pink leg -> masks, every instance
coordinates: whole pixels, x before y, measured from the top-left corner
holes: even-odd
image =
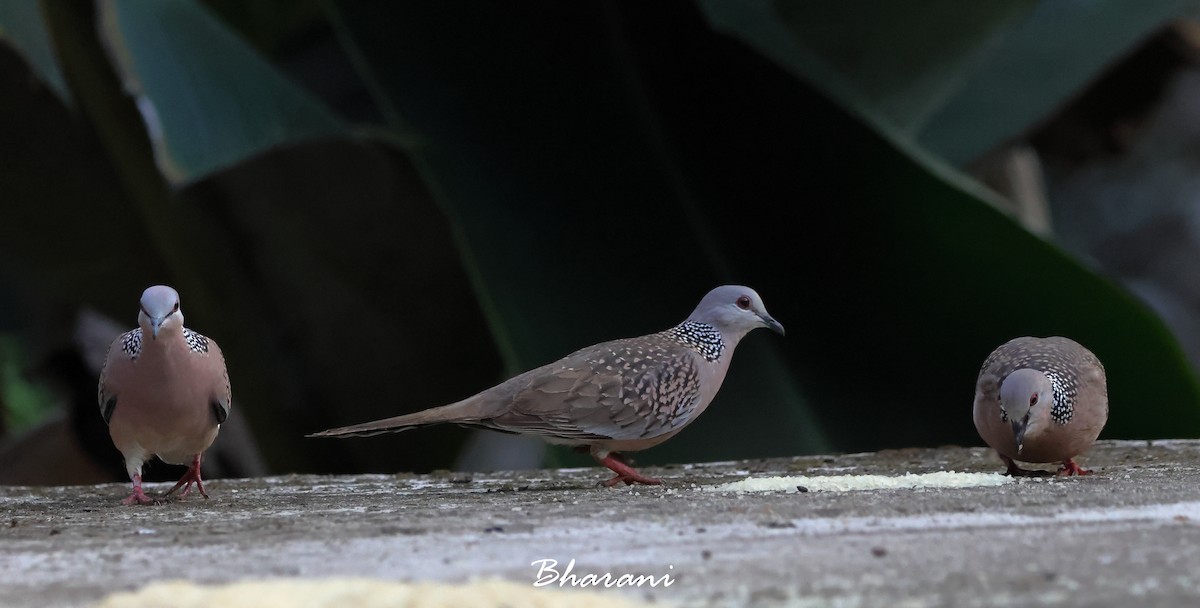
[[[611,487],[621,482],[630,485],[637,483],[648,485],[659,485],[663,482],[660,480],[643,476],[630,466],[622,461],[616,453],[609,453],[604,459],[597,459],[599,463],[612,470],[617,475],[612,478],[603,482],[604,486]]]
[[[135,474],[132,479],[133,483],[132,493],[126,498],[122,500],[122,505],[129,506],[136,504],[150,504],[154,501],[145,495],[142,488],[142,480],[140,474]]]
[[[1057,474],[1060,476],[1080,476],[1093,474],[1093,471],[1084,469],[1081,467],[1071,459],[1068,459],[1063,462],[1063,466],[1058,470]]]
[[[189,493],[192,483],[194,483],[201,495],[205,498],[209,498],[203,487],[202,482],[200,469],[201,465],[201,454],[197,454],[188,469],[172,488],[162,496],[167,497],[182,486],[184,488],[179,496],[184,497]]]
[[[1052,475],[1050,472],[1041,470],[1028,470],[1020,468],[1012,459],[1002,454],[998,454],[1007,467],[1006,474],[1013,477],[1047,477]]]

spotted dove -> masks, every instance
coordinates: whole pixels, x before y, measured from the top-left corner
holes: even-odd
[[[624,462],[618,453],[646,449],[669,439],[705,411],[720,388],[736,346],[749,331],[763,326],[782,334],[785,328],[768,314],[757,292],[745,286],[721,286],[707,293],[686,321],[664,331],[639,337],[611,341],[584,348],[554,362],[526,372],[462,401],[392,418],[323,431],[309,436],[326,437],[367,436],[443,423],[537,436],[551,443],[571,445],[588,450],[594,459],[617,474],[603,485],[630,484],[660,484],[659,480],[644,476]]]
[[[1059,475],[1085,475],[1091,472],[1080,467],[1073,459],[1092,445],[1107,421],[1108,405],[1105,371],[1100,361],[1092,352],[1070,339],[1061,337],[1038,338],[1020,337],[1003,344],[986,359],[978,377],[974,402],[974,422],[981,436],[989,446],[996,450],[1012,476],[1038,476],[1048,472],[1022,470],[1013,460],[1035,463],[1062,462]]]
[[[222,353],[216,342],[185,327],[178,294],[170,287],[159,285],[147,288],[141,296],[138,328],[120,335],[110,346],[99,381],[99,406],[113,442],[124,457],[127,472],[133,483],[132,494],[122,502],[127,505],[151,503],[142,488],[142,465],[154,455],[171,464],[187,464],[189,468],[166,496],[183,486],[182,496],[186,496],[194,482],[198,491],[207,499],[200,473],[202,454],[213,442],[231,410],[231,388]]]

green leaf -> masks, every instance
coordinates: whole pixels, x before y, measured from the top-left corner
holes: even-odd
[[[977,66],[959,88],[927,121],[918,137],[920,143],[954,163],[964,164],[974,160],[992,148],[1018,136],[1056,111],[1111,64],[1129,51],[1145,37],[1173,18],[1196,14],[1200,7],[1196,0],[1147,0],[1134,3],[1120,1],[1059,0],[1039,3],[1028,18],[1017,23]]]
[[[992,0],[964,5],[953,0],[937,0],[919,3],[860,0],[832,3],[811,2],[698,0],[712,26],[739,39],[854,110],[891,136],[914,140],[956,164],[964,164],[1019,134],[1057,109],[1115,59],[1164,22],[1200,8],[1196,0],[1151,0],[1144,2],[1065,0],[1046,2]]]
[[[954,0],[935,0],[919,3],[858,0],[831,3],[810,2],[698,0],[714,28],[729,33],[840,100],[880,126],[907,138],[915,135],[928,118],[945,104],[992,50],[1005,32],[1034,6],[1034,1],[987,0],[970,4],[970,11]]]
[[[25,350],[15,336],[7,333],[0,333],[0,403],[7,407],[1,412],[6,417],[1,427],[7,428],[10,434],[15,435],[39,422],[52,412],[56,402],[53,395],[45,387],[34,384],[25,379],[24,375],[28,368]]]
[[[269,56],[284,49],[290,43],[295,43],[296,39],[309,35],[324,22],[324,0],[256,0],[252,3],[241,0],[204,0],[204,5],[231,27],[235,28],[245,40],[261,52]]]
[[[19,51],[34,72],[46,84],[66,103],[70,103],[70,94],[58,66],[37,2],[30,0],[2,0],[0,4],[0,39],[6,42]]]
[[[66,108],[48,87],[29,87],[34,67],[28,63],[17,70],[0,70],[0,90],[6,91],[0,117],[0,180],[3,203],[0,207],[0,272],[18,292],[35,291],[32,301],[79,304],[86,300],[91,306],[128,306],[128,300],[120,296],[144,288],[135,275],[162,273],[146,238],[114,238],[140,225],[140,219],[123,190],[106,153],[79,114],[85,103]],[[32,321],[24,316],[9,320],[27,327]]]
[[[161,0],[153,2],[102,0],[99,5],[101,34],[125,86],[136,97],[150,136],[159,168],[172,184],[181,186],[275,147],[330,136],[347,136],[346,127],[319,102],[290,81],[196,2],[189,0]]]

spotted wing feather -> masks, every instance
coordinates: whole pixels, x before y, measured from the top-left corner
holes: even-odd
[[[215,358],[221,372],[221,379],[215,391],[216,396],[211,405],[217,424],[223,424],[230,414],[232,407],[232,395],[229,377],[222,351],[215,341],[191,330],[187,330],[185,336],[193,353],[202,356]]]
[[[98,387],[97,399],[101,415],[106,424],[110,422],[117,403],[117,396],[111,389],[108,382],[108,374],[111,366],[115,364],[117,358],[123,358],[129,360],[136,359],[140,352],[141,332],[140,328],[123,333],[111,343],[106,355],[101,371]]]
[[[701,400],[696,351],[656,335],[601,344],[575,353],[560,361],[517,378],[524,386],[515,391],[507,407],[498,408],[502,413],[484,422],[488,426],[501,430],[575,440],[652,438],[678,429],[687,422]]]

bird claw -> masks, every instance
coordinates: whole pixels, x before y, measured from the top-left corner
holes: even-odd
[[[198,454],[192,463],[184,474],[173,487],[162,495],[164,498],[169,496],[177,490],[183,488],[180,494],[180,498],[186,497],[190,491],[193,483],[201,495],[206,499],[210,498],[203,487],[200,471],[200,457]]]
[[[206,499],[210,498],[204,489],[198,474],[194,478],[189,476],[186,472],[185,476],[178,481],[173,487],[162,495],[163,498],[168,497],[182,486],[182,490],[179,495],[180,499],[186,497],[191,490],[193,482],[201,495]]]
[[[1010,468],[1006,472],[1006,474],[1012,477],[1018,477],[1037,478],[1053,476],[1053,473],[1044,470],[1032,469],[1024,469],[1015,466]]]
[[[622,482],[628,485],[640,484],[647,485],[661,485],[662,481],[658,479],[643,476],[635,473],[633,476],[623,475],[617,475],[610,479],[598,483],[606,487],[612,487]]]
[[[628,485],[638,484],[649,485],[661,485],[662,481],[658,479],[648,477],[641,474],[627,464],[615,453],[610,453],[599,462],[617,474],[614,477],[600,483],[606,487],[612,487],[622,482]]]
[[[1063,462],[1063,466],[1058,469],[1057,474],[1059,476],[1081,476],[1093,474],[1093,471],[1084,469],[1072,460],[1074,459],[1069,459]]]
[[[121,504],[125,506],[131,506],[137,504],[152,504],[154,500],[145,495],[141,487],[135,487],[130,495],[121,501]]]
[[[182,490],[179,494],[179,498],[184,498],[190,493],[194,480],[189,480],[185,481],[181,479],[174,487],[160,495],[164,498],[168,497],[182,486]],[[203,497],[208,498],[201,485],[197,484]]]
[[[1042,470],[1034,470],[1024,469],[1018,466],[1011,458],[1001,455],[1001,458],[1004,462],[1007,468],[1006,475],[1013,477],[1026,477],[1035,478],[1052,476],[1053,474],[1048,471]]]

